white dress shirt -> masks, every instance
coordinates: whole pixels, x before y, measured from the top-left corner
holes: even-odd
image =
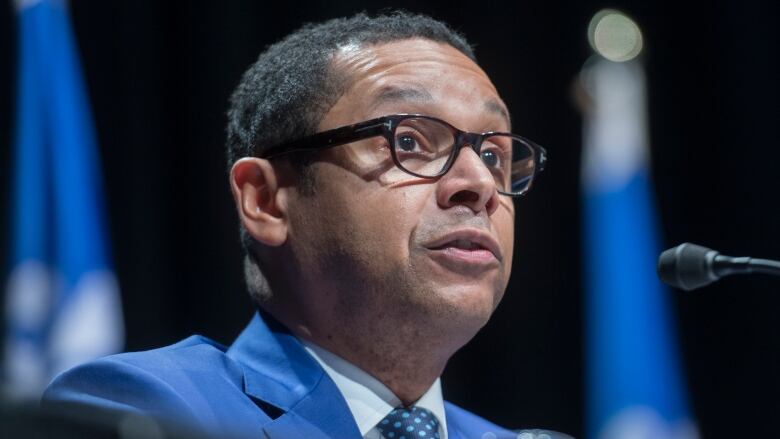
[[[394,409],[402,405],[401,400],[381,382],[361,369],[342,358],[310,342],[301,340],[306,350],[323,368],[342,393],[364,439],[382,439],[381,434],[376,427],[378,423],[388,415]],[[441,439],[447,439],[447,433],[445,412],[440,380],[438,377],[433,384],[414,405],[428,410],[434,414],[439,422],[439,433]]]

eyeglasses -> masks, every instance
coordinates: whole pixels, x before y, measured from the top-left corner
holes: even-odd
[[[295,152],[319,150],[346,144],[376,136],[382,136],[387,140],[393,162],[401,170],[413,176],[430,179],[440,177],[449,171],[464,146],[470,146],[493,176],[499,194],[516,197],[523,195],[529,190],[536,175],[544,169],[546,158],[546,149],[516,134],[500,132],[470,133],[458,129],[443,120],[419,114],[400,114],[386,116],[321,132],[293,141],[277,145],[261,153],[258,157],[270,159]]]

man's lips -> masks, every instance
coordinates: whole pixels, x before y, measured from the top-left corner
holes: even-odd
[[[446,252],[452,256],[463,259],[472,260],[475,262],[486,262],[494,260],[502,261],[503,258],[499,244],[491,235],[478,229],[460,229],[448,233],[424,245],[424,247],[430,250]]]

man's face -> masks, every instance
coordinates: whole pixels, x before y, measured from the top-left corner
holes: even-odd
[[[437,179],[423,179],[409,175],[393,166],[386,138],[377,137],[322,151],[313,165],[316,185],[314,196],[295,195],[291,198],[289,242],[304,271],[312,272],[323,291],[309,294],[320,312],[333,312],[335,317],[414,326],[423,322],[437,330],[452,332],[452,327],[468,328],[471,336],[485,324],[502,297],[509,278],[513,253],[514,207],[511,198],[497,194],[492,175],[471,148],[464,148],[448,173]],[[510,131],[506,109],[487,75],[472,61],[451,46],[421,39],[410,39],[364,48],[343,48],[334,60],[334,67],[345,74],[350,87],[321,121],[318,132],[391,114],[416,113],[437,117],[466,132]]]

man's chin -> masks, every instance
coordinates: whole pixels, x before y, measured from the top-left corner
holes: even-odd
[[[487,321],[503,295],[505,284],[503,280],[502,265],[498,260],[478,255],[476,259],[458,254],[449,254],[445,251],[426,250],[415,254],[412,263],[415,269],[415,275],[426,294],[433,296],[433,301],[441,307],[441,314],[449,314],[450,318],[481,321],[480,327]]]
[[[459,332],[476,332],[487,323],[501,298],[501,294],[497,294],[491,283],[483,281],[479,282],[439,284],[427,289],[430,297],[426,298],[431,305],[432,318],[436,319],[441,327],[446,327],[448,331]]]

